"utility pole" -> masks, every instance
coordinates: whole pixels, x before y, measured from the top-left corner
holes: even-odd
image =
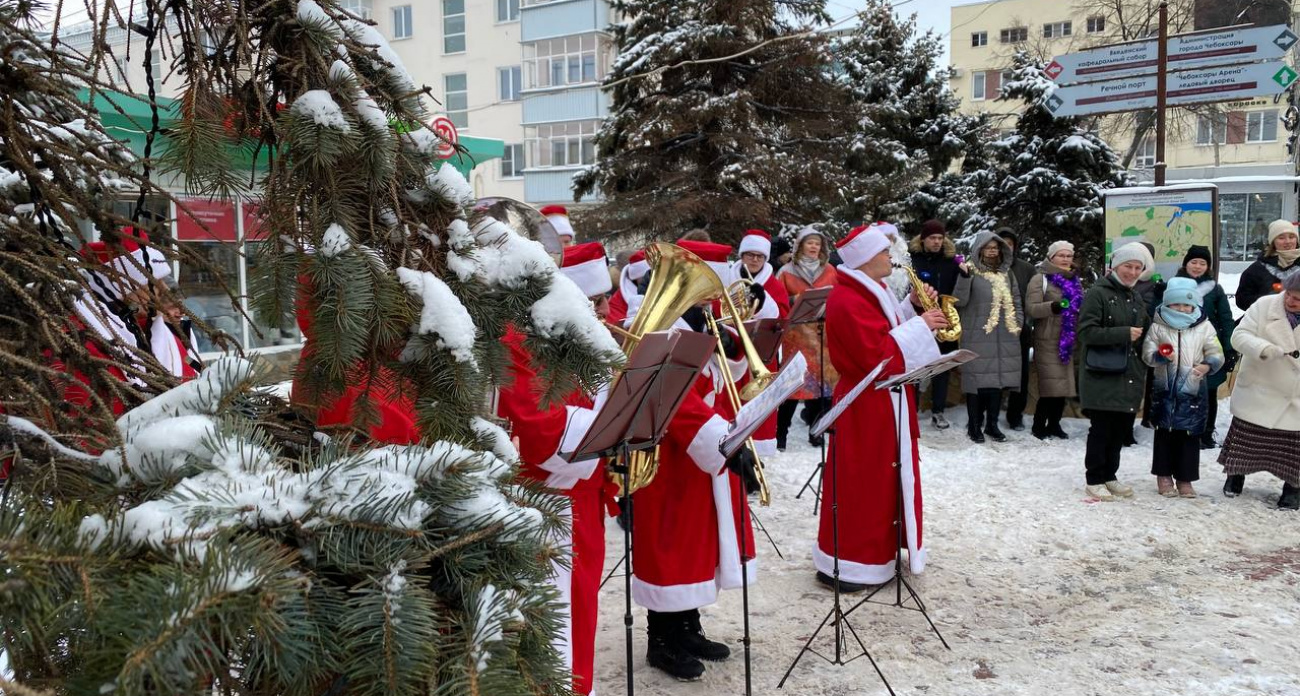
[[[1167,81],[1168,65],[1168,4],[1166,0],[1162,0],[1158,7],[1159,32],[1158,37],[1157,91],[1156,98],[1156,162],[1154,168],[1154,185],[1158,187],[1166,184],[1166,162],[1165,158]]]

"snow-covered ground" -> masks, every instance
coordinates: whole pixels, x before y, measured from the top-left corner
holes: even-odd
[[[1008,443],[975,446],[964,437],[964,408],[950,408],[954,428],[942,434],[923,423],[922,452],[928,568],[912,581],[953,650],[945,650],[917,612],[867,604],[850,618],[897,693],[930,696],[1027,695],[1222,696],[1299,694],[1300,515],[1274,509],[1281,482],[1263,474],[1248,478],[1244,496],[1229,500],[1221,496],[1223,478],[1212,451],[1203,453],[1198,500],[1159,498],[1150,474],[1151,431],[1138,428],[1139,445],[1125,450],[1120,477],[1138,489],[1132,500],[1110,503],[1091,502],[1082,494],[1085,420],[1066,420],[1069,442],[1040,443],[1027,432],[1011,434]],[[793,498],[818,461],[797,418],[788,451],[767,465],[774,503],[757,511],[787,558],[782,562],[760,536],[760,579],[750,592],[755,694],[809,695],[885,694],[882,684],[865,659],[837,668],[807,654],[781,691],[776,683],[831,606],[831,593],[816,582],[810,556],[816,525],[810,497]],[[733,659],[710,666],[702,683],[680,684],[645,664],[645,611],[635,609],[636,693],[648,696],[742,694],[745,677],[740,653],[741,595],[735,590],[703,612],[709,636],[733,645]],[[598,692],[625,693],[622,577],[612,580],[603,591],[596,671]],[[622,555],[622,536],[610,522],[607,568]],[[814,644],[824,655],[834,648],[826,629]],[[1230,421],[1226,400],[1221,406],[1220,438]]]

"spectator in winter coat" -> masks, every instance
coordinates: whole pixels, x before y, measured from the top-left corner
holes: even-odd
[[[804,353],[808,366],[808,378],[804,386],[778,409],[777,448],[783,450],[791,421],[800,401],[806,402],[802,417],[810,426],[829,404],[829,396],[838,376],[828,359],[823,361],[824,352],[817,322],[791,326],[782,339],[783,356],[792,356],[795,350]],[[794,258],[779,270],[777,278],[783,283],[792,306],[800,294],[810,289],[837,285],[838,280],[837,271],[829,262],[829,250],[824,235],[813,227],[804,227],[796,237]],[[810,443],[819,448],[822,444],[822,436],[810,437]]]
[[[1267,246],[1260,256],[1241,276],[1236,294],[1236,305],[1243,310],[1248,310],[1261,297],[1280,293],[1287,280],[1300,274],[1300,264],[1295,263],[1300,259],[1300,238],[1297,234],[1296,225],[1289,221],[1279,219],[1269,225]]]
[[[1251,306],[1233,334],[1233,342],[1241,355],[1240,370],[1231,402],[1233,420],[1218,459],[1228,477],[1224,487],[1225,496],[1234,497],[1242,492],[1245,475],[1265,470],[1282,479],[1285,485],[1277,507],[1292,510],[1300,509],[1300,273],[1288,277],[1282,294],[1263,297]]]
[[[1202,299],[1202,309],[1208,320],[1214,327],[1225,356],[1224,368],[1211,374],[1207,380],[1209,397],[1206,412],[1206,425],[1201,437],[1201,449],[1212,449],[1218,446],[1214,438],[1218,408],[1218,390],[1226,380],[1236,361],[1236,353],[1232,350],[1231,336],[1235,327],[1235,320],[1225,291],[1213,278],[1210,272],[1212,258],[1209,247],[1194,244],[1187,253],[1176,277],[1189,278],[1197,282],[1197,291]]]
[[[956,247],[947,236],[943,223],[937,220],[929,220],[924,223],[919,234],[911,240],[909,247],[912,268],[920,280],[936,290],[941,295],[951,295],[961,271],[956,260]],[[950,425],[945,416],[950,372],[944,372],[931,380],[932,424],[939,429],[947,429]],[[945,354],[955,351],[959,346],[957,342],[939,343],[941,353]]]
[[[1195,281],[1189,278],[1175,278],[1170,280],[1143,344],[1143,360],[1154,369],[1155,376],[1150,418],[1155,430],[1152,472],[1157,478],[1157,490],[1161,496],[1192,498],[1197,497],[1191,483],[1199,479],[1200,436],[1206,427],[1206,416],[1209,393],[1207,376],[1220,370],[1224,364],[1224,353],[1216,334],[1216,329],[1201,309],[1202,298]]]
[[[1029,351],[1033,340],[1031,331],[1022,331],[1020,335],[1021,359],[1022,368],[1019,385],[1013,390],[1008,401],[1007,412],[1007,420],[1010,427],[1017,431],[1023,430],[1023,414],[1027,405],[1030,366]],[[1019,235],[1008,226],[998,230],[998,235],[1010,245],[1013,261],[1011,269],[1022,308],[1025,304],[1030,280],[1036,275],[1037,270],[1034,265],[1018,257]],[[1026,323],[1032,323],[1032,319],[1027,319]]]
[[[1029,283],[1025,312],[1032,318],[1033,364],[1036,370],[1038,398],[1035,409],[1032,434],[1041,440],[1051,437],[1069,439],[1060,425],[1067,400],[1077,395],[1074,357],[1076,350],[1078,320],[1083,298],[1082,286],[1073,265],[1075,247],[1067,241],[1056,241],[1049,245],[1047,259],[1038,266],[1038,272]]]
[[[1017,283],[1011,272],[1013,262],[1010,245],[995,233],[986,231],[977,235],[972,248],[975,258],[962,264],[960,276],[955,285],[954,294],[963,329],[962,346],[979,356],[962,367],[962,388],[966,397],[968,416],[967,435],[973,442],[983,443],[986,436],[1003,443],[1007,438],[997,426],[1003,388],[1018,388],[1022,371],[1020,337],[1024,315]]]
[[[1085,296],[1080,316],[1077,340],[1081,348],[1079,386],[1080,403],[1091,422],[1086,447],[1086,494],[1103,502],[1134,495],[1132,488],[1116,480],[1122,448],[1131,436],[1136,413],[1142,402],[1144,380],[1147,369],[1140,357],[1138,347],[1149,320],[1144,304],[1133,288],[1141,276],[1155,266],[1153,259],[1142,244],[1131,243],[1119,247],[1111,256],[1111,273],[1094,285]]]

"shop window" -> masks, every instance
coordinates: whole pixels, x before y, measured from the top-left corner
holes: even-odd
[[[1263,249],[1267,241],[1267,229],[1270,222],[1282,217],[1283,194],[1279,192],[1261,192],[1253,193],[1219,194],[1220,242],[1220,258],[1224,261],[1253,261]]]

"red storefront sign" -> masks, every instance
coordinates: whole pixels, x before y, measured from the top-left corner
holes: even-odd
[[[212,241],[233,242],[237,240],[237,231],[234,204],[226,201],[199,199],[181,199],[177,207],[176,236],[177,241]]]
[[[256,202],[242,201],[243,223],[243,232],[245,241],[259,241],[265,238],[268,233],[260,216],[261,212],[260,204]]]

